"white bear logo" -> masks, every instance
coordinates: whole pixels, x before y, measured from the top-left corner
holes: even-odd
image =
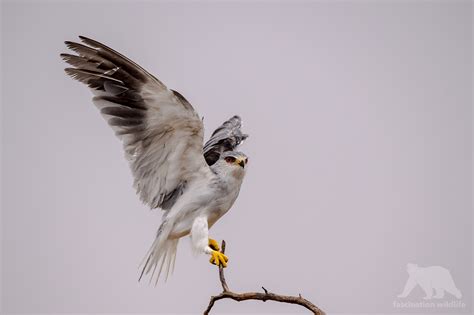
[[[427,299],[435,298],[439,299],[443,298],[446,291],[453,295],[459,300],[462,296],[460,291],[456,286],[449,271],[445,268],[438,266],[424,267],[420,267],[416,264],[407,264],[407,270],[409,277],[402,293],[397,297],[402,298],[407,297],[417,284],[424,290],[426,295],[423,299]],[[433,289],[434,289],[436,293],[433,297]]]

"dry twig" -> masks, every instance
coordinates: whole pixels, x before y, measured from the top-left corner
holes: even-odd
[[[264,293],[257,292],[237,293],[230,291],[225,279],[224,272],[224,268],[221,266],[219,266],[219,276],[220,280],[223,290],[223,292],[216,296],[211,296],[209,304],[207,308],[204,312],[204,315],[208,315],[210,312],[216,301],[223,299],[232,299],[238,302],[248,300],[259,300],[265,302],[269,300],[284,303],[296,304],[304,307],[309,310],[316,315],[325,315],[325,313],[315,305],[309,301],[305,299],[299,293],[299,296],[289,296],[281,295],[269,292],[266,288],[262,287]],[[221,248],[221,252],[225,254],[225,242],[223,239]]]

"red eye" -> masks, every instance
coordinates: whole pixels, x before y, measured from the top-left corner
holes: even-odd
[[[225,160],[227,163],[234,163],[236,160],[236,158],[229,156],[230,157],[226,157]]]

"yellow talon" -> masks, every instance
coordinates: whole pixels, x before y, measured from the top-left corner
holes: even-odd
[[[215,239],[208,239],[208,244],[210,248],[216,251],[219,251],[220,249],[219,245],[218,245],[217,241],[213,240]]]
[[[222,265],[224,268],[227,267],[228,257],[220,252],[214,250],[211,254],[210,263],[218,266]]]

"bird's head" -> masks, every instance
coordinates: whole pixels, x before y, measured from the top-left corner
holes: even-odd
[[[221,170],[231,174],[236,178],[241,179],[245,175],[246,167],[248,163],[248,157],[244,153],[235,151],[227,151],[222,154],[218,163]]]

